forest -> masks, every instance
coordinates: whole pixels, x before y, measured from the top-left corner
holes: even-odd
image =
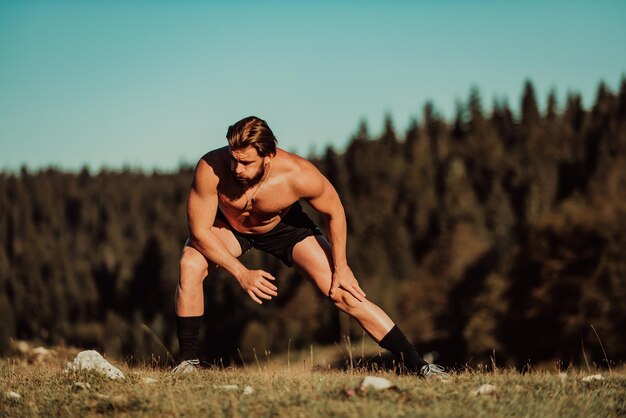
[[[552,92],[541,109],[531,80],[525,83],[517,113],[504,100],[496,100],[487,113],[476,87],[448,121],[429,102],[402,133],[394,125],[391,115],[386,115],[383,132],[373,136],[363,120],[343,151],[328,148],[320,154],[307,156],[333,183],[344,203],[348,224],[348,260],[356,276],[370,299],[381,306],[416,344],[421,352],[436,351],[443,365],[462,365],[488,361],[495,354],[499,363],[514,367],[555,362],[577,365],[592,362],[603,368],[626,360],[626,144],[626,81],[624,77],[617,92],[600,83],[593,104],[585,109],[580,95],[572,92],[562,104]],[[175,173],[131,169],[69,172],[53,168],[31,171],[25,166],[20,172],[0,172],[0,354],[8,352],[10,339],[26,339],[49,345],[64,344],[97,349],[111,356],[139,363],[165,358],[165,350],[177,354],[174,303],[180,253],[187,236],[186,201],[194,167],[182,167]],[[219,268],[205,280],[205,320],[201,335],[201,347],[207,361],[233,362],[255,353],[278,353],[319,344],[340,343],[345,334],[358,341],[364,334],[358,325],[339,313],[310,283],[269,255],[253,251],[242,258],[245,265],[267,269],[276,277],[280,295],[262,306],[251,301],[234,279]],[[307,211],[321,224],[322,220],[307,207]]]

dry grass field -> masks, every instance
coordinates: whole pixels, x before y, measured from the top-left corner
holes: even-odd
[[[0,359],[0,417],[56,416],[91,416],[102,415],[125,416],[282,417],[404,417],[551,416],[610,417],[626,416],[626,371],[540,371],[521,374],[508,369],[498,369],[494,372],[467,370],[452,373],[448,380],[426,379],[398,375],[392,372],[376,372],[355,368],[346,371],[312,366],[306,355],[296,356],[287,363],[283,358],[269,361],[264,360],[241,367],[208,367],[196,373],[173,375],[167,370],[150,367],[129,368],[122,363],[112,361],[126,376],[124,380],[111,380],[92,372],[64,372],[65,363],[73,359],[74,351],[56,350],[55,354],[39,359],[22,355]],[[359,390],[360,383],[366,375],[385,377],[397,387],[384,390]],[[475,394],[479,387],[488,384],[493,386],[491,393]],[[603,378],[584,381],[584,376],[600,374]]]

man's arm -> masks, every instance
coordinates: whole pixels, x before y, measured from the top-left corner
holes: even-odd
[[[333,259],[333,276],[329,296],[332,297],[335,291],[339,288],[346,290],[359,301],[363,300],[366,295],[361,288],[348,265],[346,256],[347,224],[344,209],[339,197],[334,187],[319,171],[314,165],[304,159],[301,163],[302,175],[297,176],[296,190],[302,198],[306,199],[313,209],[325,215]]]
[[[209,260],[217,265],[222,267],[235,277],[243,288],[254,301],[261,304],[260,298],[268,300],[277,295],[275,286],[267,280],[274,280],[273,275],[261,270],[249,270],[232,255],[221,240],[212,231],[218,207],[218,200],[217,191],[218,177],[211,166],[203,158],[197,166],[188,199],[187,212],[190,244]]]
[[[209,260],[225,269],[235,277],[242,272],[245,268],[228,250],[221,240],[213,233],[211,229],[215,221],[218,205],[217,186],[218,178],[210,165],[203,159],[197,164],[187,203],[187,214],[190,244]]]

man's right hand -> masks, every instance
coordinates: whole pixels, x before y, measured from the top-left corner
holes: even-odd
[[[273,296],[278,296],[277,287],[268,280],[274,281],[275,279],[271,274],[261,270],[246,270],[241,274],[235,277],[241,286],[251,299],[260,304],[262,304],[261,299],[271,300]]]

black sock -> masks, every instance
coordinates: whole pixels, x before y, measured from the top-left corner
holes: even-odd
[[[379,343],[379,345],[393,353],[410,372],[419,372],[421,367],[427,364],[419,355],[414,345],[410,343],[406,337],[398,327],[396,325],[383,337]]]
[[[181,317],[176,314],[177,333],[180,349],[180,360],[183,361],[198,358],[198,336],[202,324],[203,316],[191,317]]]

